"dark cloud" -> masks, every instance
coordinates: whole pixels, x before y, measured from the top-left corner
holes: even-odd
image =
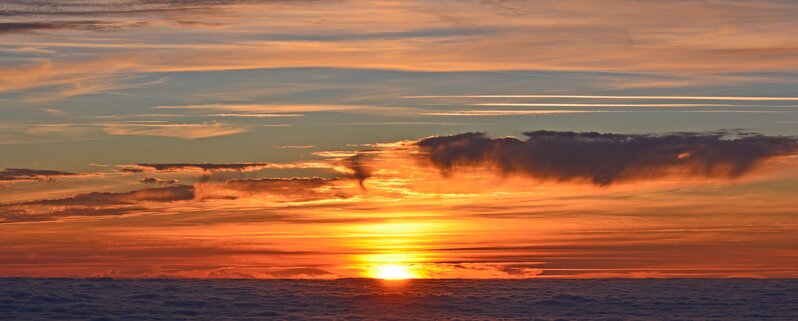
[[[455,135],[431,137],[417,142],[424,158],[446,175],[461,167],[491,167],[505,175],[524,175],[543,180],[566,181],[588,181],[598,185],[609,185],[616,182],[661,177],[675,172],[706,177],[735,178],[750,171],[763,161],[770,158],[798,153],[798,144],[796,138],[742,133],[677,133],[661,135],[636,135],[543,131],[525,132],[526,140],[511,137],[491,138],[482,133],[467,133]]]
[[[280,2],[276,0],[123,0],[92,0],[74,1],[52,0],[7,0],[0,3],[0,17],[30,18],[36,16],[35,20],[9,22],[0,23],[0,35],[7,33],[21,33],[43,31],[79,30],[99,31],[139,27],[149,24],[143,21],[130,21],[126,22],[110,21],[122,17],[134,17],[138,20],[155,18],[176,19],[189,18],[189,25],[220,26],[218,22],[208,22],[196,19],[212,18],[225,11],[227,7],[240,4],[255,3]],[[86,17],[92,19],[99,17],[106,20],[93,20],[63,21],[64,18],[80,19]],[[184,20],[179,20],[179,24],[185,24]]]
[[[141,202],[170,202],[188,200],[194,199],[194,187],[189,185],[177,185],[168,187],[143,189],[129,192],[95,192],[80,194],[71,197],[54,199],[40,200],[19,203],[19,205],[38,205],[61,206],[103,206],[114,205],[135,204]]]
[[[336,276],[332,273],[321,269],[315,268],[292,268],[288,269],[284,269],[268,273],[272,276],[276,278],[309,278],[332,277]]]
[[[204,12],[224,6],[252,3],[282,2],[291,0],[97,0],[75,1],[53,0],[5,0],[0,8],[0,16],[14,16],[37,15],[66,16],[113,15],[144,14],[172,14]]]
[[[147,210],[143,203],[165,203],[181,201],[224,199],[235,199],[264,196],[274,197],[276,202],[299,201],[308,201],[326,199],[337,199],[350,197],[332,184],[338,179],[329,179],[314,177],[300,178],[235,179],[222,182],[199,182],[194,185],[175,185],[177,180],[164,180],[151,177],[142,179],[141,182],[149,184],[169,184],[170,186],[143,189],[126,192],[95,192],[79,194],[68,197],[0,204],[0,223],[32,222],[49,221],[69,217],[107,216],[128,214]]]
[[[97,31],[112,30],[124,28],[139,27],[147,24],[143,22],[125,23],[102,21],[50,21],[48,22],[10,22],[0,23],[0,34],[9,33],[21,33],[43,31],[76,30],[86,30]]]
[[[197,196],[201,199],[222,198],[227,199],[231,199],[261,195],[268,195],[277,196],[288,201],[305,201],[332,198],[343,198],[348,197],[336,189],[331,187],[331,180],[323,178],[314,177],[310,178],[275,178],[253,179],[233,179],[220,184],[216,183],[197,184]]]
[[[144,163],[140,164],[136,164],[136,166],[145,170],[164,171],[200,170],[205,171],[250,171],[262,169],[270,165],[267,163],[232,163],[226,164],[204,163]]]
[[[86,193],[64,198],[38,200],[24,202],[0,204],[0,223],[36,222],[45,221],[50,221],[68,217],[109,216],[117,216],[147,209],[138,205],[142,202],[169,202],[190,200],[194,199],[194,187],[187,185],[178,185],[169,187],[144,189],[128,192],[98,192]]]
[[[364,184],[366,179],[372,176],[373,171],[373,167],[368,164],[368,161],[371,156],[365,153],[360,153],[353,156],[344,159],[344,165],[352,171],[352,177],[358,180],[361,188],[365,188]]]
[[[60,210],[50,212],[33,214],[21,209],[5,209],[0,206],[0,224],[7,223],[38,222],[52,221],[68,217],[86,217],[109,216],[117,216],[132,213],[139,211],[145,210],[146,208],[135,206],[124,206],[122,207],[99,208],[91,207],[72,207]]]
[[[148,177],[146,178],[142,178],[139,182],[146,184],[162,184],[166,185],[171,184],[175,184],[179,181],[175,179],[165,180],[153,177]]]
[[[52,170],[38,170],[34,169],[12,168],[8,168],[0,172],[0,181],[19,181],[42,180],[52,179],[58,177],[71,176],[78,175],[76,174],[67,172]]]

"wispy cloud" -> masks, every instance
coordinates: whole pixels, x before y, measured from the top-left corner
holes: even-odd
[[[254,162],[252,163],[225,163],[221,164],[213,163],[141,163],[129,166],[125,166],[126,169],[131,167],[138,168],[147,171],[157,171],[161,172],[178,171],[205,171],[209,172],[218,171],[256,171],[267,167],[271,164],[260,162]]]
[[[356,105],[327,105],[279,104],[220,104],[189,105],[161,106],[154,107],[158,109],[208,110],[219,111],[251,113],[256,114],[278,115],[281,117],[297,117],[303,115],[297,113],[326,112],[346,112],[375,113],[380,114],[391,113],[406,114],[416,111],[416,109],[403,107],[370,106]],[[226,116],[232,114],[222,114]],[[246,114],[237,114],[241,116]]]
[[[146,26],[147,22],[134,22],[128,23],[124,22],[104,21],[90,20],[92,21],[61,21],[39,22],[6,22],[0,23],[0,34],[9,33],[24,33],[42,31],[79,30],[106,31],[116,29]]]
[[[648,104],[644,103],[640,104],[615,104],[611,103],[607,104],[593,103],[513,103],[500,102],[496,103],[474,103],[469,105],[474,106],[485,106],[508,107],[641,107],[664,108],[682,108],[705,107],[750,107],[754,105],[729,104],[666,104],[662,103],[654,104]]]
[[[592,110],[462,110],[458,111],[447,111],[425,112],[421,113],[422,115],[435,116],[502,116],[525,115],[545,115],[568,114],[593,113],[611,113],[616,111]]]
[[[244,133],[252,130],[255,126],[250,126],[239,124],[228,124],[216,122],[209,123],[187,124],[140,124],[118,123],[110,123],[103,125],[103,130],[110,135],[158,136],[163,137],[171,137],[185,139],[197,139],[224,136]]]
[[[580,99],[614,99],[623,100],[627,99],[644,100],[708,100],[731,101],[798,101],[798,97],[780,97],[758,96],[642,96],[626,95],[622,96],[618,95],[427,95],[425,96],[404,96],[401,98],[412,99],[456,98],[517,98],[534,99],[557,98]]]
[[[279,146],[274,146],[275,148],[282,149],[308,149],[316,147],[313,145],[277,145]]]
[[[0,182],[19,181],[44,180],[48,180],[61,177],[78,175],[77,174],[68,172],[53,170],[27,169],[21,168],[7,168],[0,172]]]

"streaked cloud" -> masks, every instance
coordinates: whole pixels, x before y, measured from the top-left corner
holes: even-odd
[[[447,111],[425,112],[421,115],[436,116],[502,116],[525,115],[544,115],[567,114],[594,113],[600,113],[615,112],[613,111],[587,110],[462,110],[458,111]]]
[[[403,107],[370,106],[356,105],[313,105],[291,104],[280,105],[262,104],[207,104],[203,105],[162,106],[154,107],[160,109],[208,110],[249,113],[255,114],[278,115],[281,117],[297,117],[303,115],[298,113],[323,112],[353,112],[368,113],[372,114],[376,113],[380,114],[391,113],[404,114],[416,111],[416,109]],[[247,114],[237,114],[242,116]],[[225,115],[233,115],[231,114],[222,114]]]
[[[171,137],[185,139],[196,139],[232,135],[248,132],[254,128],[253,126],[247,126],[239,124],[228,124],[217,122],[211,122],[207,123],[183,124],[138,124],[110,123],[103,125],[103,130],[110,135],[156,136],[165,137]]]
[[[271,164],[260,162],[255,162],[253,163],[227,163],[223,164],[207,163],[141,163],[133,165],[132,167],[141,169],[147,171],[189,171],[206,171],[210,172],[217,171],[256,171],[267,167]],[[125,169],[131,168],[131,166],[126,166]]]
[[[132,23],[105,21],[51,21],[49,22],[6,22],[0,23],[0,35],[6,33],[25,33],[41,31],[77,30],[103,31],[124,28],[140,27],[146,25],[146,22]]]
[[[53,170],[27,169],[21,168],[7,168],[0,172],[0,182],[18,181],[47,180],[68,176],[73,176],[78,174],[68,172]]]
[[[154,177],[148,177],[140,179],[142,180],[139,181],[144,184],[159,184],[164,185],[177,184],[179,181],[175,179],[169,179],[167,180],[161,179]]]
[[[731,101],[798,101],[798,97],[778,97],[756,96],[641,96],[627,95],[623,96],[613,95],[430,95],[426,96],[405,96],[401,98],[410,99],[423,99],[446,98],[517,98],[534,99],[557,98],[588,99],[613,99],[623,100],[627,99],[642,100],[708,100]]]

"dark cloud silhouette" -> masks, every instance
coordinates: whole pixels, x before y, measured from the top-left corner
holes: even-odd
[[[336,276],[332,273],[321,269],[315,268],[289,268],[268,273],[273,277],[282,279],[289,278],[308,278],[331,277]]]
[[[222,6],[227,6],[239,4],[295,1],[297,0],[130,0],[118,1],[98,0],[74,1],[52,0],[6,0],[0,8],[0,16],[24,16],[28,15],[75,16],[104,15],[154,14],[204,13]]]
[[[178,10],[183,10],[209,4],[215,4],[219,1],[172,1],[153,1],[143,0],[121,1],[82,1],[78,2],[53,0],[8,0],[0,10],[0,15],[11,16],[34,15],[55,15],[59,16],[82,15],[113,14],[158,12],[162,11],[166,12]],[[189,6],[192,2],[197,4],[194,6]]]
[[[194,199],[194,187],[189,185],[177,185],[168,187],[145,189],[127,192],[98,192],[86,193],[64,198],[38,200],[14,203],[0,204],[0,223],[38,222],[55,220],[68,217],[111,216],[117,216],[147,209],[139,205],[142,202],[156,202],[160,203],[190,200]]]
[[[74,217],[118,216],[147,209],[143,207],[133,206],[124,206],[122,207],[101,208],[89,207],[72,207],[61,210],[43,213],[37,213],[33,214],[21,209],[5,209],[0,206],[0,224],[7,223],[38,222],[53,221],[61,218]]]
[[[343,198],[347,196],[334,188],[322,189],[331,185],[332,179],[328,179],[315,177],[310,178],[275,178],[253,179],[233,179],[220,184],[216,183],[197,184],[197,197],[201,199],[207,199],[218,198],[231,199],[247,197],[251,197],[259,195],[269,195],[278,196],[288,201],[305,201],[332,198]]]
[[[0,223],[35,222],[50,221],[68,217],[108,216],[121,215],[146,210],[145,203],[165,203],[181,201],[224,199],[234,199],[263,196],[276,197],[276,202],[291,201],[308,201],[324,199],[337,199],[350,197],[332,184],[338,180],[315,177],[247,179],[234,179],[223,182],[199,182],[194,185],[178,185],[176,180],[165,180],[151,177],[142,179],[141,182],[149,184],[169,184],[170,186],[143,189],[126,192],[90,192],[62,198],[44,199],[20,202],[0,204]]]
[[[0,22],[0,35],[11,33],[24,33],[42,31],[80,30],[101,31],[132,28],[146,26],[148,22],[139,20],[165,19],[170,20],[178,19],[176,23],[192,26],[198,25],[212,27],[226,24],[212,21],[202,21],[225,12],[232,6],[243,4],[279,2],[292,0],[105,0],[89,0],[75,1],[53,0],[5,0],[0,5],[0,17],[33,18],[27,21]],[[136,21],[119,22],[120,17],[135,17]],[[65,21],[64,18],[84,19],[93,19],[99,18],[104,20],[83,20]]]
[[[467,133],[455,135],[431,137],[417,142],[424,158],[446,175],[461,167],[491,167],[505,175],[521,174],[543,180],[566,181],[588,181],[602,186],[621,181],[661,177],[675,172],[706,177],[735,178],[750,171],[761,162],[770,158],[798,153],[798,144],[795,138],[734,132],[702,133],[676,133],[661,135],[636,135],[543,131],[525,132],[526,140],[511,137],[491,138],[482,133]]]
[[[38,205],[61,206],[103,206],[114,205],[135,204],[141,202],[170,202],[188,200],[194,199],[194,187],[190,185],[176,185],[168,187],[143,189],[127,192],[95,192],[80,194],[71,197],[55,199],[40,200],[18,203],[20,205]]]
[[[71,176],[78,175],[76,174],[67,172],[52,170],[42,170],[18,168],[8,168],[0,172],[0,181],[19,181],[42,180],[52,179],[58,177]]]
[[[141,22],[124,23],[105,21],[59,21],[37,22],[10,22],[0,23],[0,34],[9,33],[21,33],[43,31],[76,30],[82,30],[101,31],[144,26],[147,23]]]
[[[148,177],[146,178],[142,178],[139,182],[146,184],[162,184],[166,185],[171,184],[175,184],[179,181],[175,179],[165,180],[153,177]]]
[[[144,163],[140,164],[134,165],[144,170],[165,171],[199,170],[206,171],[252,171],[262,169],[268,166],[268,163],[232,163],[226,164],[204,163]]]
[[[370,154],[363,153],[359,153],[355,155],[344,159],[344,165],[352,171],[352,177],[358,180],[360,186],[365,189],[365,180],[372,176],[374,168],[367,163],[370,157]]]

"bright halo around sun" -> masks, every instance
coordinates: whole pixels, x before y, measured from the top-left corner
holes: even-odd
[[[375,278],[387,280],[399,280],[415,278],[415,275],[410,271],[409,267],[401,265],[391,264],[386,264],[382,265],[376,266],[373,274]]]

